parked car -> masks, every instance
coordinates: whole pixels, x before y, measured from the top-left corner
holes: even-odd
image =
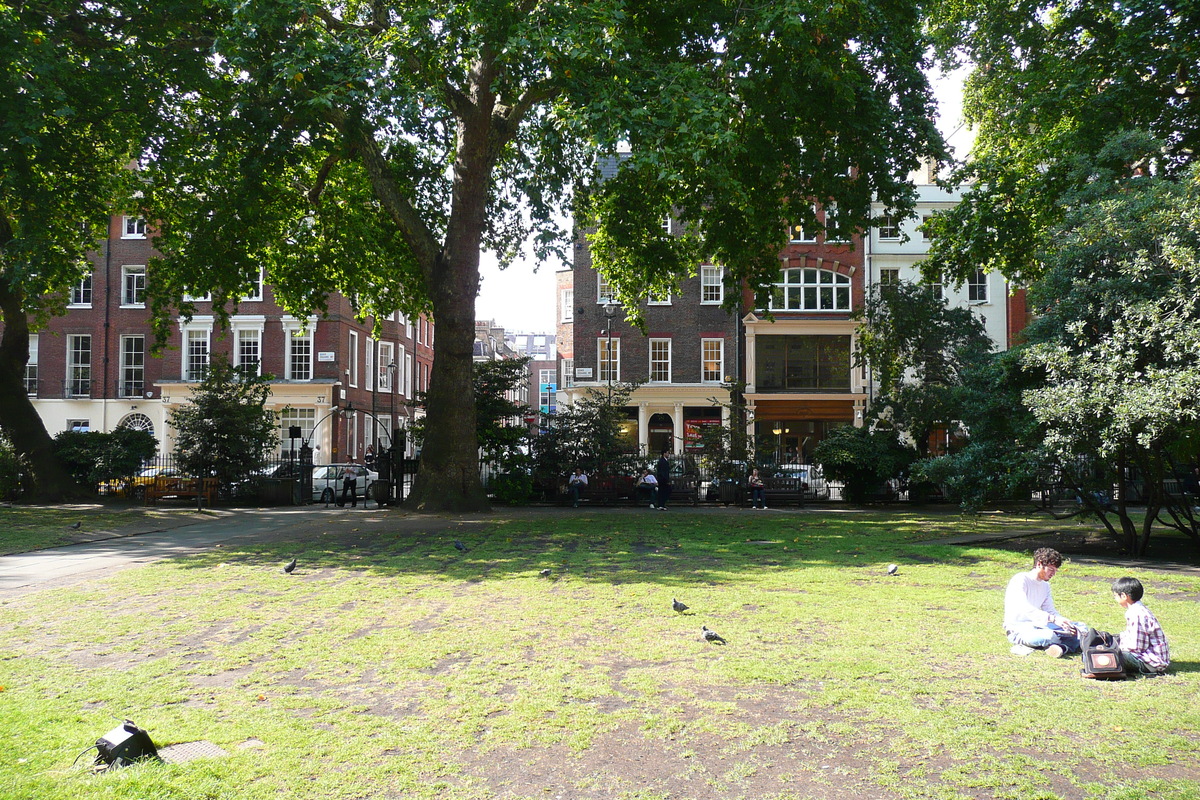
[[[364,499],[370,496],[370,485],[379,479],[378,473],[360,464],[331,464],[314,466],[312,500],[324,503],[336,502],[340,497],[342,490],[342,474],[344,469],[351,468],[357,477],[355,496]]]
[[[99,493],[103,494],[140,500],[144,499],[147,486],[153,483],[158,478],[176,477],[181,474],[179,470],[173,467],[155,466],[144,467],[135,477],[124,480],[112,480],[101,483],[99,487]]]
[[[820,465],[782,464],[776,469],[775,476],[798,479],[806,483],[805,500],[828,500],[830,496],[829,486],[823,475],[823,470]]]

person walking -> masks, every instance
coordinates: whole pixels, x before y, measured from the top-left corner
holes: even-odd
[[[339,507],[345,507],[348,495],[351,502],[351,507],[357,507],[357,474],[354,466],[352,463],[345,466],[342,471],[342,491],[339,503]]]

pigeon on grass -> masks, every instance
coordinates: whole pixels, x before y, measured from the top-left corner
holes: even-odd
[[[675,612],[680,613],[687,611],[689,607],[675,598],[672,598],[672,607]]]
[[[726,640],[720,635],[714,631],[709,629],[705,626],[702,626],[702,634],[705,642],[725,644]]]
[[[887,568],[887,574],[890,576],[896,576],[898,573],[898,565],[892,562]]]
[[[287,574],[291,574],[297,566],[297,559],[293,557],[282,569],[282,571]]]
[[[456,549],[461,552],[467,552],[468,548],[459,540],[454,540],[453,544]]]
[[[541,570],[539,574],[543,577],[549,577],[551,574],[551,570],[548,568],[546,568]]]
[[[69,528],[73,530],[77,530],[81,527],[81,523],[80,521],[76,521],[69,526]]]

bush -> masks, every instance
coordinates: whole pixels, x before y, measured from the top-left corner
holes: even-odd
[[[119,428],[110,433],[69,431],[61,432],[54,437],[55,453],[79,485],[95,488],[102,482],[126,479],[135,475],[144,462],[154,456],[157,451],[157,440],[149,432]]]
[[[21,494],[23,474],[20,458],[11,444],[5,437],[0,436],[0,498],[7,500],[15,499]]]
[[[879,491],[883,483],[890,478],[897,478],[913,461],[915,453],[901,444],[897,432],[844,426],[830,431],[814,450],[814,459],[823,466],[825,477],[840,480],[844,485],[843,495],[848,502],[862,503]]]

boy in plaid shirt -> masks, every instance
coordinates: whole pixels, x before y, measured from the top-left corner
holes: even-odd
[[[1125,609],[1126,629],[1120,636],[1120,647],[1127,671],[1153,675],[1166,672],[1170,662],[1168,644],[1162,628],[1153,614],[1141,601],[1145,590],[1137,578],[1123,577],[1113,582],[1112,590],[1117,603]]]

